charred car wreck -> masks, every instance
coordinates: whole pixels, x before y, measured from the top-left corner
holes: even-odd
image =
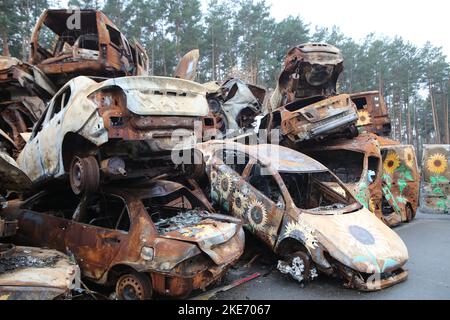
[[[19,220],[19,231],[15,240],[19,243],[44,246],[64,251],[67,247],[79,263],[84,278],[105,286],[115,286],[116,298],[129,300],[140,299],[149,299],[155,296],[187,297],[192,290],[204,289],[210,284],[220,279],[231,265],[241,256],[244,248],[244,235],[240,220],[230,217],[214,214],[208,201],[197,186],[193,191],[177,183],[160,180],[151,183],[135,184],[130,188],[107,186],[100,192],[79,198],[73,195],[70,190],[63,192],[43,192],[27,200],[9,217]]]
[[[244,225],[281,258],[278,268],[281,272],[290,274],[295,280],[312,279],[317,276],[316,270],[324,274],[337,276],[343,279],[348,287],[368,291],[378,290],[406,280],[408,273],[402,268],[408,259],[408,251],[399,236],[359,203],[343,183],[325,167],[316,161],[296,151],[275,145],[247,146],[231,142],[213,141],[197,146],[207,160],[206,170],[210,185],[211,199],[220,211],[242,219]]]
[[[131,45],[121,32],[101,11],[91,10],[46,10],[38,20],[31,37],[30,48],[30,63],[35,65],[60,87],[69,80],[77,76],[114,77],[148,74],[148,58],[144,49],[138,43]]]
[[[17,247],[12,244],[0,244],[0,300],[45,300],[70,298],[73,290],[80,288],[80,271],[75,262],[65,255],[57,251],[30,247]],[[5,190],[18,192],[23,191],[32,186],[30,181],[16,166],[13,159],[4,153],[0,153],[0,175],[2,194],[5,194]],[[18,228],[18,221],[4,216],[9,209],[8,201],[2,197],[0,211],[0,239],[14,237]]]
[[[343,58],[341,52],[331,45],[318,43],[310,43],[297,46],[290,50],[286,57],[284,69],[279,78],[277,87],[270,100],[271,112],[262,119],[260,129],[270,130],[275,129],[280,130],[281,140],[284,145],[295,146],[311,140],[322,140],[327,137],[343,135],[353,137],[357,135],[356,123],[358,119],[357,109],[348,94],[337,95],[336,85],[339,75],[343,69]]]

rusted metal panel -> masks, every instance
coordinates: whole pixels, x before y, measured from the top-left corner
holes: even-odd
[[[0,300],[47,300],[69,298],[71,297],[71,291],[80,287],[80,271],[77,265],[66,256],[57,251],[26,247],[13,248],[13,252],[0,260]]]
[[[357,124],[358,130],[362,133],[366,132],[376,134],[380,136],[389,136],[391,132],[391,122],[386,104],[382,95],[377,91],[370,92],[365,92],[352,94],[351,97],[357,108],[359,118]]]
[[[248,146],[228,141],[213,141],[197,145],[207,160],[206,170],[211,184],[211,199],[220,211],[241,219],[248,230],[253,233],[285,261],[291,261],[287,264],[280,262],[279,267],[282,272],[289,273],[297,280],[312,279],[317,276],[317,270],[328,275],[336,275],[344,279],[349,287],[364,290],[375,291],[407,279],[407,272],[402,268],[408,259],[408,251],[401,239],[372,213],[357,202],[347,187],[325,167],[316,161],[296,151],[282,147],[269,145]],[[376,278],[376,285],[372,286],[369,278]],[[397,276],[388,278],[386,275],[391,272]],[[306,179],[299,185],[297,179]],[[241,162],[232,161],[236,156]],[[334,188],[329,186],[330,182],[335,184]],[[305,268],[298,270],[300,264]],[[258,175],[258,165],[261,170]]]
[[[347,186],[352,192],[357,200],[381,219],[383,220],[382,211],[382,162],[380,146],[377,135],[372,134],[362,134],[351,140],[344,139],[332,141],[315,147],[311,147],[301,150],[306,154],[310,156],[323,164],[337,175]]]
[[[383,205],[382,210],[384,219],[388,225],[393,226],[402,222],[409,222],[414,219],[419,203],[419,192],[420,178],[416,156],[415,147],[408,145],[398,145],[394,146],[384,146],[381,148],[383,160]]]
[[[113,195],[123,200],[126,205],[125,215],[129,215],[129,229],[116,229],[85,222],[86,210],[90,210],[89,200],[80,202],[75,212],[81,211],[77,216],[79,220],[71,220],[71,214],[63,218],[50,214],[33,211],[32,203],[38,199],[28,201],[21,210],[10,213],[11,217],[15,216],[19,221],[20,228],[17,240],[32,244],[38,243],[55,249],[66,248],[73,253],[79,263],[83,276],[103,285],[113,285],[121,275],[131,270],[151,276],[153,289],[157,294],[179,297],[187,296],[192,290],[201,289],[221,278],[231,264],[239,258],[244,249],[244,234],[239,220],[230,217],[212,214],[202,210],[204,196],[199,198],[187,188],[175,182],[158,180],[135,188],[111,187],[104,187],[104,195]],[[168,208],[168,204],[181,197],[189,209],[177,206]],[[74,197],[69,194],[61,195],[68,201]],[[48,204],[48,210],[59,210]]]
[[[450,213],[450,145],[424,145],[422,163],[421,187],[420,194],[420,210],[428,213]]]
[[[135,75],[148,75],[148,59],[142,47],[132,46],[113,23],[100,11],[92,10],[84,10],[76,11],[60,9],[62,10],[45,10],[37,22],[31,36],[30,47],[30,63],[37,66],[60,86],[72,78],[78,75],[102,76],[113,77]],[[52,33],[55,41],[45,47],[45,37],[51,36],[45,33]],[[79,26],[70,27],[69,20],[73,23],[79,22]],[[42,31],[45,27],[47,32]]]
[[[177,66],[174,73],[174,77],[187,80],[194,81],[197,75],[197,68],[200,56],[198,48],[187,53],[181,60]]]

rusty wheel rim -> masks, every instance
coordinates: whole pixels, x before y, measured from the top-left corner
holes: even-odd
[[[126,276],[122,277],[119,281],[117,285],[117,294],[120,299],[125,300],[145,300],[145,289],[143,284],[135,277],[131,275]]]
[[[85,169],[81,158],[77,157],[76,156],[73,160],[71,167],[70,178],[70,182],[73,192],[77,195],[81,193],[84,188],[84,183]]]

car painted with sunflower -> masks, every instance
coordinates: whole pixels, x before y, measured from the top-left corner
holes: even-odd
[[[298,281],[315,279],[319,272],[343,279],[346,287],[366,291],[374,291],[394,285],[407,279],[408,272],[403,267],[408,259],[408,250],[400,237],[357,201],[348,188],[329,170],[323,165],[307,156],[291,149],[276,145],[245,145],[230,141],[220,141],[216,140],[197,145],[197,149],[202,153],[212,202],[221,213],[230,214],[241,219],[246,228],[255,235],[279,257],[278,268],[282,273],[288,274]]]
[[[398,225],[399,223],[412,221],[415,217],[419,202],[419,196],[420,176],[416,156],[415,148],[410,145],[395,144],[393,140],[390,144],[385,140],[381,145],[381,150],[383,162],[382,184],[383,197],[382,208],[383,220],[390,226]]]
[[[450,145],[424,145],[423,151],[421,185],[420,201],[421,211],[429,213],[450,213],[450,165],[449,161],[450,157]]]
[[[383,195],[382,190],[382,164],[380,144],[376,135],[369,133],[364,133],[351,140],[345,139],[334,140],[318,146],[302,149],[302,152],[321,163],[336,175],[346,186],[360,203],[374,213],[378,217],[383,220],[381,208]]]

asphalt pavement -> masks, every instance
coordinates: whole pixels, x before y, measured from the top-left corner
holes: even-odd
[[[450,299],[450,215],[434,215],[418,213],[416,218],[412,223],[400,225],[394,229],[404,241],[408,248],[410,259],[405,267],[410,273],[407,281],[377,292],[365,293],[343,288],[341,281],[321,274],[318,279],[305,285],[301,284],[275,270],[276,258],[255,239],[248,237],[249,246],[239,267],[231,270],[222,285],[231,283],[234,279],[239,279],[260,272],[262,276],[225,292],[218,293],[214,299],[229,300],[264,300],[268,299],[279,300],[341,299],[358,300],[426,300],[430,299],[445,300]],[[243,265],[250,261],[258,252],[262,252],[249,267]]]

